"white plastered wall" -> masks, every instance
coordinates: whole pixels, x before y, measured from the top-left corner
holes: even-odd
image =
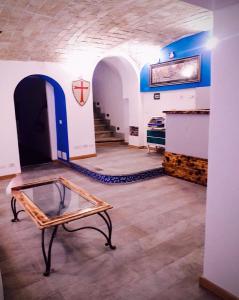
[[[196,107],[196,109],[209,109],[210,107],[210,95],[211,88],[209,87],[201,87],[199,88],[195,88]]]
[[[87,102],[82,108],[73,97],[72,90],[72,81],[82,78],[92,83],[93,74],[95,67],[104,57],[99,59],[86,57],[68,64],[63,64],[39,62],[0,61],[0,73],[2,80],[0,81],[2,109],[0,111],[0,134],[2,141],[0,151],[0,176],[10,174],[18,173],[21,171],[20,166],[18,148],[16,125],[14,103],[14,91],[18,83],[24,78],[33,74],[41,74],[49,76],[58,82],[62,88],[65,94],[67,115],[69,147],[70,157],[92,154],[95,153],[95,144],[94,129],[93,108],[92,85],[89,97]],[[185,90],[161,93],[161,99],[158,103],[153,98],[153,93],[140,93],[139,88],[139,70],[127,57],[119,56],[110,56],[110,55],[106,58],[108,63],[117,71],[121,78],[122,82],[122,95],[123,101],[127,102],[128,108],[128,120],[129,126],[135,126],[139,127],[139,137],[129,136],[129,144],[139,146],[145,144],[146,130],[146,126],[148,121],[151,116],[159,113],[166,109],[189,109],[195,106],[195,90]],[[53,101],[52,92],[49,87],[47,93],[49,101]],[[51,145],[54,148],[54,132],[51,132]],[[52,150],[52,159],[56,157],[55,149]],[[51,125],[54,120],[50,120]]]
[[[142,126],[144,129],[144,145],[148,144],[147,143],[147,125],[152,116],[161,116],[166,117],[163,111],[168,110],[173,110],[177,109],[178,110],[195,109],[196,104],[195,97],[195,89],[187,89],[183,90],[169,91],[160,92],[160,100],[154,100],[154,93],[142,93],[142,105],[143,117]]]
[[[70,158],[84,155],[93,154],[96,152],[95,147],[94,125],[93,110],[93,103],[92,80],[93,69],[94,63],[90,59],[86,57],[77,63],[73,62],[73,64],[66,65],[62,65],[61,75],[67,80],[68,94],[71,100],[67,102],[67,108],[68,130],[70,149]],[[90,92],[88,100],[84,106],[80,106],[74,97],[72,93],[72,81],[78,80],[79,78],[85,80],[90,81]]]
[[[164,91],[160,92],[160,99],[156,100],[154,98],[154,93],[149,92],[147,93],[141,93],[142,97],[142,123],[141,127],[143,128],[143,135],[144,145],[146,145],[147,136],[146,134],[147,128],[147,124],[152,116],[160,116],[167,117],[162,111],[169,110],[184,110],[205,109],[209,109],[210,103],[210,87],[203,87],[201,88],[197,88],[176,90]]]
[[[239,4],[214,11],[214,34],[219,40],[218,46],[213,50],[212,57],[212,73],[211,104],[209,139],[209,170],[207,200],[206,215],[206,233],[204,263],[204,269],[203,276],[210,281],[233,294],[239,298],[239,236],[238,232],[239,224],[239,179],[238,175],[239,165],[238,151],[239,151],[239,81],[238,73],[239,65],[238,57],[239,45]]]
[[[208,159],[208,142],[209,120],[209,115],[199,114],[167,114],[167,119],[166,142],[166,151],[186,155],[201,158]]]
[[[52,85],[47,82],[45,83],[46,87],[46,94],[48,110],[48,114],[49,132],[50,141],[51,153],[51,158],[52,160],[56,160],[57,158],[57,142],[56,125],[55,108],[55,104],[54,89]]]
[[[0,71],[1,79],[0,83],[1,95],[0,126],[1,145],[0,148],[0,176],[17,173],[21,172],[19,159],[17,135],[15,114],[14,101],[14,91],[18,83],[24,78],[33,74],[41,74],[46,75],[54,79],[60,84],[64,91],[66,99],[66,105],[68,125],[68,133],[70,157],[95,153],[95,144],[93,126],[93,116],[92,93],[90,95],[86,104],[82,107],[77,103],[72,94],[72,88],[71,90],[72,81],[75,80],[78,73],[83,76],[85,80],[91,80],[92,72],[92,68],[83,66],[74,73],[64,65],[53,63],[31,62],[5,61],[0,61]]]

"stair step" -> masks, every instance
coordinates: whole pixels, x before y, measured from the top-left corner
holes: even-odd
[[[102,130],[100,131],[95,132],[98,134],[110,133],[113,133],[115,131],[109,130]]]
[[[106,131],[95,131],[95,136],[98,137],[103,137],[101,138],[108,137],[112,137],[114,132],[112,131],[108,131],[110,130]]]
[[[95,131],[104,131],[105,128],[106,130],[106,125],[104,124],[95,124]]]
[[[105,115],[101,113],[100,107],[95,107],[95,103],[94,106],[94,116],[95,136],[95,141],[98,146],[109,146],[117,144],[125,144],[124,139],[120,137],[120,138],[115,136],[115,131],[113,130],[108,129],[110,124],[110,120],[105,118]]]
[[[98,119],[94,119],[95,126],[96,125],[100,125],[105,124],[105,120],[103,119],[96,118]]]
[[[98,148],[99,147],[114,147],[120,145],[126,145],[128,144],[123,141],[107,141],[105,142],[100,142],[96,143],[96,147]]]
[[[123,142],[125,141],[121,138],[113,137],[104,137],[106,138],[101,137],[97,137],[95,141],[97,142],[95,143],[99,143],[112,142]]]

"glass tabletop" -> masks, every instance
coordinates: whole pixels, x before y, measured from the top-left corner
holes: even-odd
[[[71,213],[76,211],[83,210],[89,208],[95,207],[96,205],[79,194],[75,192],[67,187],[60,181],[57,180],[52,182],[42,185],[26,188],[21,191],[48,217],[53,217],[60,216],[66,213]]]

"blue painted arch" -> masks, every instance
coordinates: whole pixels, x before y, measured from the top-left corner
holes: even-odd
[[[52,78],[48,76],[41,74],[34,74],[27,76],[21,80],[32,76],[37,77],[51,84],[54,90],[55,108],[56,131],[57,141],[57,155],[58,159],[65,161],[69,161],[69,149],[68,132],[67,119],[66,104],[66,100],[64,92],[62,88],[58,82]]]

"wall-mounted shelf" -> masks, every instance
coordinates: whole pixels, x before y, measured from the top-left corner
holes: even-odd
[[[164,123],[165,119],[162,117],[152,117],[149,122],[148,124],[147,135],[147,140],[148,150],[150,153],[150,147],[154,146],[157,150],[157,148],[165,147],[165,130]]]

